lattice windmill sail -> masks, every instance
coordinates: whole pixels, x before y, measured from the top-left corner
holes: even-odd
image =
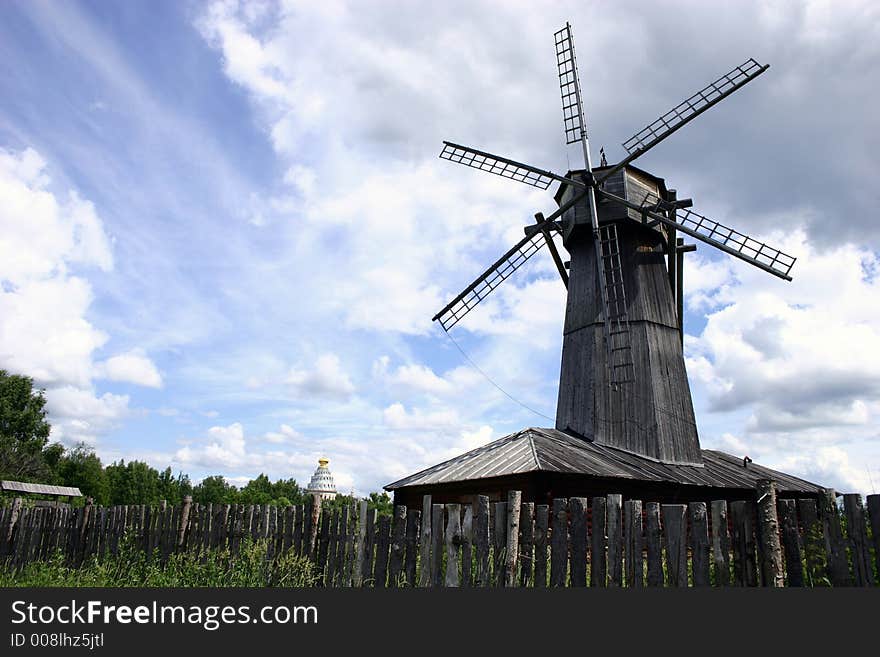
[[[566,144],[581,143],[584,168],[560,174],[452,142],[445,142],[439,157],[542,189],[559,182],[555,198],[558,208],[547,217],[536,213],[537,224],[526,226],[523,238],[432,318],[448,331],[546,244],[568,291],[556,425],[556,429],[664,462],[700,465],[700,449],[682,352],[681,255],[695,247],[683,245],[680,232],[787,281],[796,258],[745,234],[690,210],[691,199],[679,199],[663,180],[632,165],[634,161],[702,113],[769,69],[750,58],[658,118],[623,143],[627,155],[615,165],[593,168],[571,27],[567,24],[554,35]],[[559,232],[570,257],[567,272],[551,236]]]

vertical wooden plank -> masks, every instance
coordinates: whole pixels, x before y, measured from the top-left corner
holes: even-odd
[[[723,500],[716,500],[711,503],[712,523],[712,556],[713,560],[716,586],[724,587],[730,585],[730,543],[728,529],[728,519],[727,502]]]
[[[707,510],[705,502],[690,502],[688,507],[690,522],[690,543],[692,558],[693,583],[694,587],[706,587],[711,585],[710,568],[710,551]]]
[[[581,497],[573,497],[569,499],[570,521],[570,561],[569,565],[570,575],[570,587],[585,587],[587,583],[587,570],[588,512],[588,499]]]
[[[504,569],[506,546],[506,526],[507,502],[498,502],[493,505],[493,531],[491,536],[493,545],[493,585],[498,586],[503,586],[504,580]]]
[[[408,511],[407,518],[405,543],[406,541],[406,551],[404,567],[404,574],[406,586],[413,587],[417,584],[416,576],[416,572],[419,550],[419,537],[421,513],[418,509]]]
[[[819,515],[823,524],[823,528],[828,568],[828,576],[833,586],[847,586],[851,585],[849,566],[846,551],[845,543],[840,522],[840,515],[836,500],[836,495],[834,489],[826,489],[820,497],[819,508]]]
[[[490,561],[489,538],[489,496],[478,495],[474,520],[474,537],[476,573],[474,583],[475,587],[485,587],[490,585],[490,570],[489,565]]]
[[[331,513],[322,513],[320,519],[320,530],[316,538],[317,547],[316,570],[316,574],[320,582],[324,582],[327,570],[328,554],[330,545],[331,525]]]
[[[591,521],[590,582],[591,587],[605,587],[607,576],[606,545],[606,497],[592,497]]]
[[[311,496],[310,500],[309,527],[308,555],[314,554],[315,549],[317,542],[317,537],[320,520],[322,513],[323,500],[319,497]]]
[[[303,534],[301,539],[300,554],[307,557],[311,560],[314,560],[314,544],[312,536],[313,516],[313,496],[308,496],[304,505],[303,514]]]
[[[803,544],[805,556],[806,568],[805,576],[807,585],[812,587],[830,585],[830,581],[827,575],[827,569],[823,527],[819,519],[816,501],[812,499],[799,499],[798,504],[798,513],[803,531]]]
[[[444,519],[444,506],[441,504],[432,504],[432,514],[431,519],[432,531],[431,568],[431,585],[435,587],[439,587],[443,586],[442,570],[444,539],[443,523]]]
[[[432,537],[431,531],[432,509],[432,497],[426,494],[423,498],[423,504],[421,518],[422,523],[421,532],[419,583],[419,587],[427,587],[431,585],[431,559]]]
[[[447,524],[445,529],[446,561],[445,586],[450,587],[460,587],[460,572],[459,567],[461,559],[461,510],[459,504],[446,504],[447,520]]]
[[[549,529],[549,505],[536,505],[535,516],[535,556],[533,586],[537,588],[545,588],[547,584],[548,547]]]
[[[473,504],[467,504],[464,508],[462,523],[462,562],[461,585],[464,589],[472,586],[473,572]]]
[[[854,493],[852,494],[844,494],[844,506],[847,530],[847,541],[851,556],[854,584],[861,587],[873,585],[873,570],[870,555],[870,549],[868,540],[864,509],[860,494]]]
[[[244,535],[243,524],[244,526],[245,510],[243,505],[233,504],[230,512],[231,532],[230,542],[229,540],[231,554],[236,555],[239,553],[241,541]]]
[[[407,510],[406,506],[398,505],[393,508],[393,514],[391,534],[391,541],[389,565],[389,588],[397,588],[402,584],[401,580],[402,576],[406,536],[406,518]]]
[[[876,494],[867,496],[867,508],[871,526],[874,551],[875,567],[878,579],[878,584],[880,584],[880,495]]]
[[[362,581],[362,586],[369,586],[374,584],[373,579],[374,553],[376,534],[377,509],[367,509],[363,548]]]
[[[192,504],[192,495],[188,495],[183,498],[182,509],[180,519],[180,524],[178,530],[178,539],[177,544],[178,548],[182,548],[184,546],[186,534],[189,525],[190,517],[190,512]]]
[[[358,515],[357,534],[355,549],[355,557],[352,576],[352,583],[353,587],[360,588],[363,584],[364,579],[363,566],[365,555],[365,545],[368,502],[365,498],[359,501]]]
[[[326,568],[324,573],[325,579],[325,586],[330,587],[334,586],[337,569],[338,559],[339,536],[341,529],[341,513],[339,509],[335,509],[332,514],[330,521],[330,537],[328,545],[328,552]]]
[[[520,571],[519,576],[520,586],[526,587],[531,583],[534,559],[534,503],[524,503],[521,507],[521,538],[519,551],[520,553]]]
[[[664,545],[666,554],[667,572],[667,585],[671,587],[687,587],[688,582],[686,545],[686,506],[678,504],[663,504],[661,509]]]
[[[782,541],[785,563],[787,586],[792,587],[804,587],[804,581],[795,501],[790,499],[783,499],[778,501],[778,513],[780,520],[782,535]]]
[[[551,546],[550,587],[562,587],[566,586],[568,554],[568,500],[564,498],[553,499],[553,511],[551,537]]]
[[[346,549],[347,558],[343,577],[344,577],[343,585],[347,587],[352,587],[354,583],[357,555],[359,549],[358,540],[359,521],[358,510],[358,505],[352,502],[349,506],[349,520],[347,536]]]
[[[622,587],[623,570],[622,510],[622,494],[609,494],[606,499],[606,525],[608,541],[608,577],[609,587]]]
[[[644,588],[643,549],[642,504],[641,500],[629,500],[624,503],[625,562],[626,568],[625,578],[627,586],[633,588]]]
[[[304,555],[303,544],[303,540],[305,521],[305,505],[297,505],[293,507],[293,521],[291,547],[295,554],[300,555]]]
[[[507,502],[506,533],[506,550],[504,572],[504,586],[514,588],[517,584],[517,573],[520,533],[521,491],[509,491]]]
[[[656,502],[646,502],[645,507],[645,549],[648,562],[648,586],[663,586],[663,554],[660,539],[660,504]]]
[[[390,546],[390,538],[391,518],[388,516],[380,516],[378,522],[378,531],[376,541],[376,554],[373,578],[375,588],[384,588],[386,585]]]
[[[337,587],[343,587],[347,585],[346,581],[349,570],[349,555],[348,551],[349,547],[350,518],[351,512],[350,505],[345,505],[341,512],[339,536],[337,540],[336,561],[336,569],[335,582]]]
[[[731,522],[733,534],[732,539],[734,562],[734,584],[738,586],[753,587],[758,585],[755,552],[755,545],[753,515],[754,504],[744,501],[736,501],[730,503]]]
[[[784,586],[784,576],[777,510],[776,487],[774,481],[767,479],[761,479],[756,482],[757,494],[758,539],[762,582],[764,587],[779,588]]]

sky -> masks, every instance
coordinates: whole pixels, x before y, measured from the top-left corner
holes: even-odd
[[[562,173],[582,165],[577,148],[565,145],[552,34],[571,21],[595,162],[602,146],[612,162],[623,157],[622,141],[691,94],[752,56],[770,70],[637,161],[694,202],[694,210],[760,238],[799,258],[788,283],[702,245],[685,262],[685,353],[702,447],[727,451],[843,491],[873,493],[880,484],[880,195],[876,181],[880,143],[880,5],[874,2],[339,2],[6,1],[0,4],[0,368],[30,376],[45,390],[53,441],[91,444],[104,462],[137,459],[199,479],[218,473],[239,484],[261,473],[306,483],[321,456],[328,456],[340,491],[363,495],[421,468],[526,427],[554,425],[565,293],[548,253],[542,251],[451,332],[468,359],[430,318],[520,237],[536,212],[553,212],[553,194],[438,159],[443,140],[455,141]]]

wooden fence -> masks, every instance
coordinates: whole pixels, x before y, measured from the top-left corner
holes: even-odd
[[[552,505],[521,503],[520,492],[511,492],[505,502],[490,503],[487,496],[477,496],[473,504],[432,504],[430,495],[424,498],[422,510],[396,506],[392,516],[379,516],[362,500],[358,506],[322,513],[319,506],[199,505],[189,501],[177,506],[132,506],[64,508],[26,507],[18,500],[0,509],[0,561],[12,569],[61,551],[71,566],[117,553],[125,535],[154,558],[165,560],[174,552],[225,549],[236,555],[246,537],[266,540],[267,560],[290,550],[314,560],[323,586],[385,587],[582,586],[871,586],[878,583],[880,548],[880,495],[868,495],[866,511],[860,495],[844,495],[842,515],[830,490],[818,501],[777,499],[772,483],[762,482],[753,501],[670,504],[625,500],[615,493],[604,497],[555,499]]]

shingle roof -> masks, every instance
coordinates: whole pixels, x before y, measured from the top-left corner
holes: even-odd
[[[82,494],[79,488],[35,483],[9,481],[5,480],[0,482],[0,490],[11,492],[17,492],[58,496],[81,497]]]
[[[713,450],[702,450],[703,466],[666,464],[586,440],[555,429],[527,428],[387,485],[385,489],[390,491],[406,487],[442,484],[539,471],[586,475],[605,478],[617,478],[725,488],[753,489],[758,479],[773,479],[781,491],[816,493],[823,489],[820,485],[753,463],[744,468],[742,458]]]

